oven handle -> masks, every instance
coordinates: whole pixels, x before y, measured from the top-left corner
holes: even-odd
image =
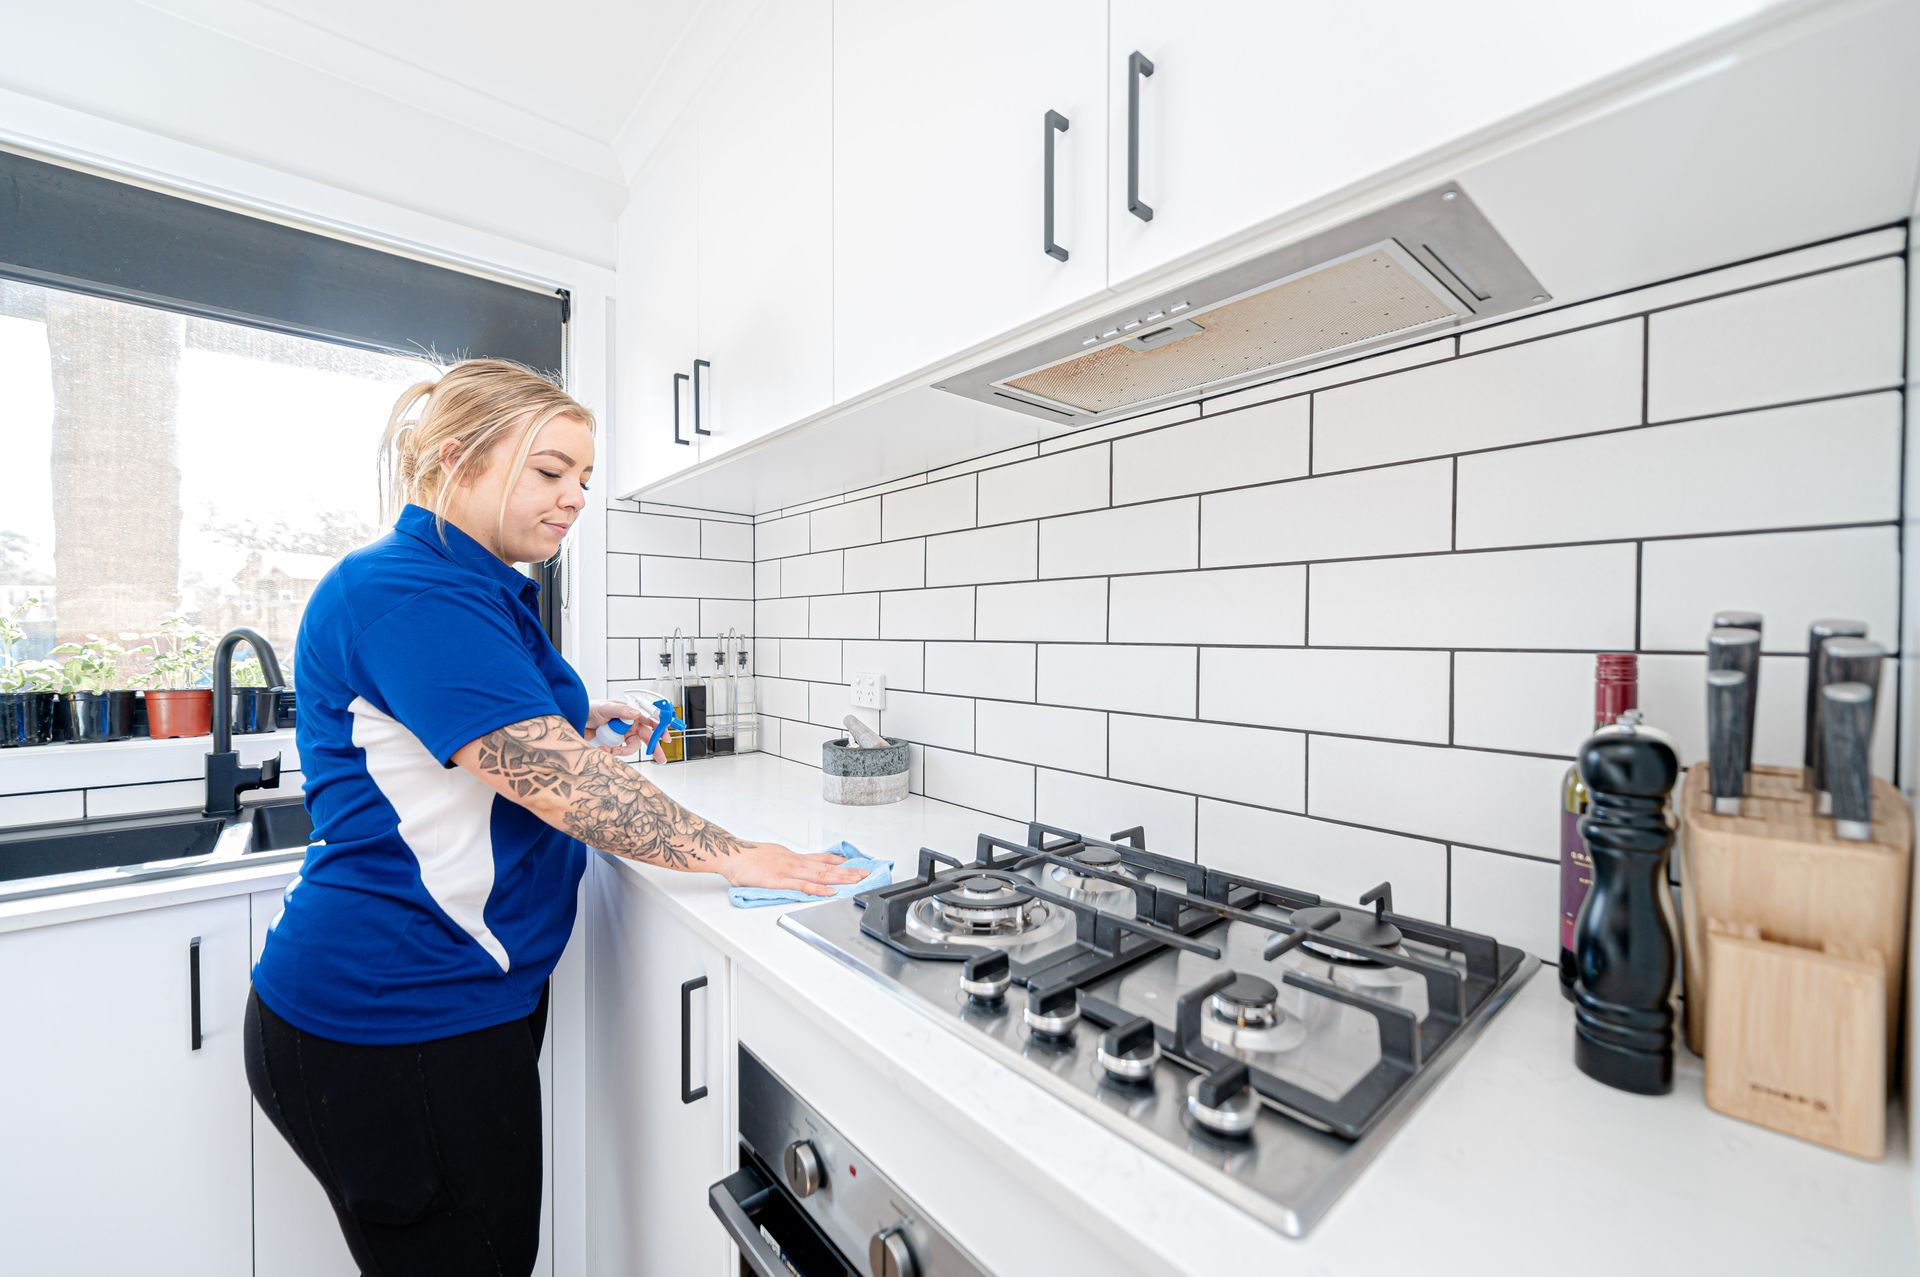
[[[748,1215],[748,1210],[762,1203],[774,1190],[765,1183],[752,1166],[742,1168],[709,1187],[709,1204],[734,1241],[744,1261],[757,1277],[791,1277],[790,1271],[777,1253],[766,1241]]]

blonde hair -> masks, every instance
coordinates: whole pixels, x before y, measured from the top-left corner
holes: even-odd
[[[384,516],[391,521],[408,502],[431,510],[444,542],[447,501],[464,471],[479,469],[500,444],[517,434],[511,473],[519,475],[540,427],[560,416],[577,418],[592,431],[597,423],[592,413],[547,378],[517,363],[499,359],[470,359],[449,366],[437,380],[417,383],[403,392],[395,404],[379,448]],[[497,535],[504,541],[504,523],[510,483],[502,498]],[[449,442],[455,444],[452,467],[444,470],[439,458]]]

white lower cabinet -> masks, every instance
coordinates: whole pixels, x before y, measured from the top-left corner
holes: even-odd
[[[632,871],[594,855],[588,881],[587,1150],[587,1268],[594,1277],[658,1274],[680,1277],[731,1277],[739,1271],[734,1248],[708,1204],[707,1188],[737,1167],[730,963],[721,951],[703,941],[650,892]]]
[[[334,1214],[320,1186],[256,1103],[249,1101],[253,1144],[253,1206],[255,1242],[258,1258],[255,1271],[262,1277],[335,1277],[357,1271]],[[282,891],[277,889],[251,895],[251,961],[257,961],[270,922],[281,908]]]
[[[250,1185],[252,1154],[241,1037],[249,957],[249,901],[239,896],[0,934],[0,1220],[0,1268],[26,1275],[138,1273],[146,1277],[240,1277],[253,1271]]]

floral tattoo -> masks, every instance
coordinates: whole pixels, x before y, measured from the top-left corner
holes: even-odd
[[[585,843],[624,857],[683,870],[711,870],[744,845],[737,837],[679,805],[627,765],[589,744],[559,716],[545,716],[505,726],[478,739],[477,768],[502,784],[529,809],[545,814],[556,826]]]

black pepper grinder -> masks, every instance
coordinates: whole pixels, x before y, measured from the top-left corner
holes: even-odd
[[[1667,816],[1667,798],[1680,772],[1675,752],[1663,734],[1630,721],[1596,732],[1581,748],[1577,763],[1592,800],[1579,828],[1593,861],[1591,889],[1575,925],[1576,1007],[1575,1064],[1586,1074],[1616,1088],[1640,1094],[1666,1094],[1672,1087],[1674,1024],[1671,994],[1676,964],[1676,943],[1661,895],[1668,891],[1667,865],[1674,834]]]

